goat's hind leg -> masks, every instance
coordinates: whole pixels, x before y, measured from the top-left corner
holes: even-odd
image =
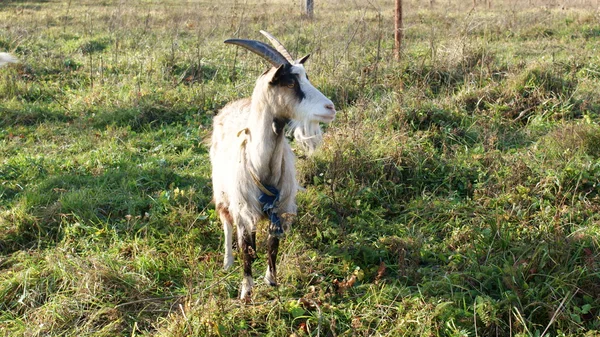
[[[256,233],[254,232],[249,233],[244,229],[238,227],[238,240],[241,241],[240,249],[241,249],[243,261],[243,279],[240,292],[240,299],[245,300],[249,300],[251,296],[253,284],[252,269],[252,264],[256,257]]]
[[[233,220],[227,208],[222,204],[218,204],[217,209],[223,226],[224,236],[224,251],[225,249],[223,266],[226,271],[232,266],[234,262],[232,242],[233,238],[233,230],[232,226]]]

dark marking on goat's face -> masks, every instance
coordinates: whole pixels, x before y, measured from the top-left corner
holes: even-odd
[[[269,104],[278,117],[288,118],[297,122],[304,123],[315,123],[319,122],[328,123],[333,121],[336,112],[333,103],[316,88],[309,81],[303,64],[298,63],[293,65],[289,64],[285,64],[271,69],[257,81],[257,87],[254,89],[257,94],[264,95],[265,103]]]
[[[299,79],[299,74],[292,73],[292,65],[288,64],[286,64],[279,66],[276,71],[269,83],[270,85],[277,86],[283,88],[287,88],[293,91],[295,96],[297,97],[298,101],[302,101],[306,96],[304,92],[301,87]]]

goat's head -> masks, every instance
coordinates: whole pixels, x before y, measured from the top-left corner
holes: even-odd
[[[319,123],[328,123],[334,120],[336,112],[334,104],[309,82],[304,65],[310,55],[305,56],[295,61],[282,44],[267,32],[261,31],[271,42],[275,48],[258,41],[239,39],[228,39],[225,43],[235,44],[243,47],[257,54],[270,62],[273,67],[266,71],[257,81],[254,95],[261,95],[269,104],[273,104],[278,117],[291,120],[291,128],[296,139],[306,148],[310,151],[314,150],[321,140],[321,131]]]

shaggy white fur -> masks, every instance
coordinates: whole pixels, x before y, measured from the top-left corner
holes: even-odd
[[[10,54],[6,53],[0,53],[0,68],[8,63],[17,63],[18,61],[15,57]]]
[[[278,76],[281,69],[274,67],[258,78],[251,97],[232,102],[225,106],[214,119],[213,137],[210,153],[215,204],[224,228],[225,242],[224,269],[233,266],[232,235],[234,224],[237,230],[238,245],[244,256],[244,277],[239,298],[248,299],[252,289],[251,263],[255,256],[254,236],[257,222],[265,218],[261,203],[257,200],[262,191],[252,177],[253,172],[262,184],[275,187],[281,193],[276,214],[296,214],[297,207],[295,200],[299,186],[296,179],[295,158],[287,139],[282,133],[278,134],[273,126],[276,120],[290,121],[289,128],[299,143],[310,152],[314,150],[322,140],[320,122],[328,123],[333,121],[336,113],[333,103],[309,82],[302,63],[289,66],[287,76],[296,76],[297,84],[304,95],[301,99],[291,85],[273,85],[274,77]],[[276,285],[275,266],[269,260],[269,267],[264,279],[271,285]],[[278,241],[276,241],[275,258],[277,253]],[[252,256],[248,262],[246,254]]]

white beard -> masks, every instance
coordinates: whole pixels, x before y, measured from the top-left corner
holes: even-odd
[[[300,121],[293,121],[290,127],[289,133],[293,133],[295,139],[299,144],[308,154],[312,154],[316,149],[322,142],[322,131],[320,126],[318,122]]]

